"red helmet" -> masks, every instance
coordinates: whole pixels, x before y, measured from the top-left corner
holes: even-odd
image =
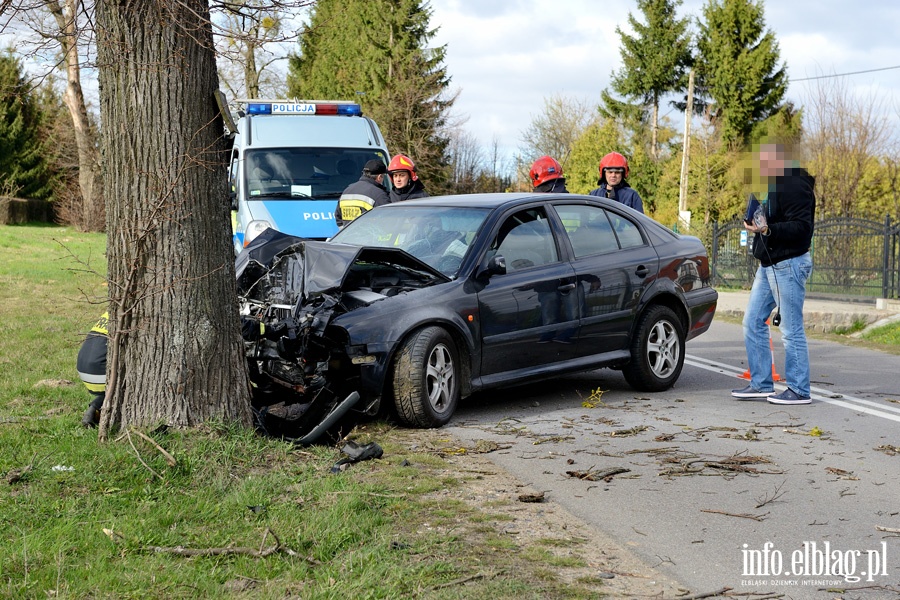
[[[411,180],[414,181],[418,180],[415,163],[408,156],[401,154],[396,154],[391,160],[388,166],[388,174],[392,174],[396,171],[402,171],[404,170],[409,172]]]
[[[624,169],[624,178],[628,178],[629,169],[627,159],[622,154],[615,152],[610,152],[601,159],[599,166],[600,178],[604,180],[604,169],[609,168],[619,168]]]
[[[530,172],[530,178],[534,188],[550,180],[563,177],[563,171],[559,162],[550,156],[542,156],[535,161],[532,166]]]

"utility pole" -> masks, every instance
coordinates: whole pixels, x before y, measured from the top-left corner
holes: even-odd
[[[690,147],[690,134],[692,117],[694,80],[694,73],[692,68],[689,73],[687,103],[685,114],[685,119],[683,143],[683,153],[680,180],[679,201],[679,222],[685,227],[689,227],[691,215],[687,208],[688,174]]]

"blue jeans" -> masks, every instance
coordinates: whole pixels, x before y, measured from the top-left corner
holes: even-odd
[[[812,262],[810,253],[784,261],[768,267],[759,267],[755,276],[743,322],[743,330],[752,387],[761,391],[774,391],[772,372],[773,359],[770,347],[769,331],[766,322],[776,305],[780,307],[782,340],[786,355],[784,376],[787,386],[800,396],[810,396],[810,372],[808,348],[803,321],[803,308],[806,284],[812,272]]]

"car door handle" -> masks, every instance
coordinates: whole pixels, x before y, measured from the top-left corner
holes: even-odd
[[[635,272],[636,275],[641,278],[645,277],[649,274],[649,270],[646,266],[642,265],[638,266]]]
[[[568,283],[570,284],[566,284],[558,286],[557,290],[561,293],[567,293],[575,289],[576,285],[575,283]]]

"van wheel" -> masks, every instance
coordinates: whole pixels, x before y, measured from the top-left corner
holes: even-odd
[[[685,348],[685,335],[682,329],[682,325],[676,314],[668,307],[657,305],[649,308],[641,317],[632,342],[630,362],[621,369],[626,380],[636,391],[659,392],[670,388],[677,381],[683,368]]]
[[[440,427],[451,419],[459,400],[459,361],[457,348],[450,334],[442,327],[430,326],[414,332],[403,344],[395,359],[392,373],[394,401],[398,417],[405,425],[420,428]]]

